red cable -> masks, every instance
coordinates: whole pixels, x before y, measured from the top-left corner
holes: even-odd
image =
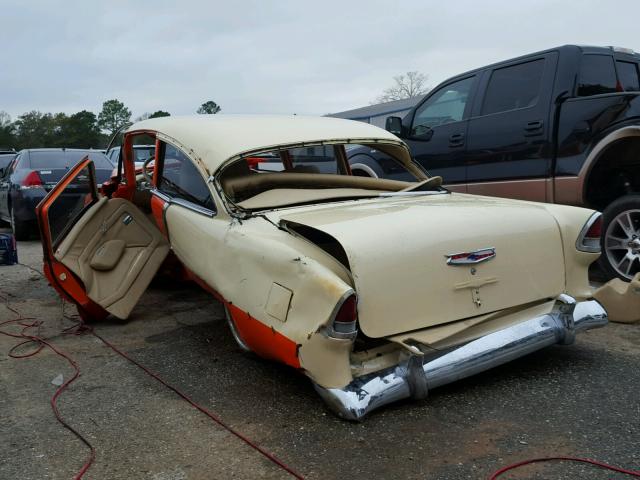
[[[560,456],[556,457],[548,457],[536,458],[523,461],[506,466],[495,472],[489,477],[489,480],[494,480],[508,471],[513,470],[522,466],[540,462],[555,461],[569,461],[589,464],[601,468],[635,477],[640,479],[640,471],[629,470],[604,463],[593,459],[564,456]]]
[[[103,338],[89,327],[83,326],[93,335],[101,341],[108,347],[121,356],[144,371],[145,373],[153,378],[182,398],[195,408],[235,436],[260,453],[272,462],[287,472],[295,478],[299,480],[304,480],[303,476],[294,470],[274,455],[225,423],[216,415],[198,404],[177,388],[169,384],[158,375],[135,360]]]
[[[19,334],[16,334],[0,330],[0,334],[15,338],[22,338],[26,340],[13,346],[10,350],[8,354],[11,358],[18,359],[25,359],[36,355],[43,350],[46,346],[59,356],[65,359],[74,370],[74,375],[57,388],[50,401],[51,407],[58,422],[71,432],[88,447],[90,452],[89,457],[85,462],[79,471],[74,477],[75,480],[80,480],[95,460],[95,449],[87,439],[64,420],[58,409],[57,402],[59,397],[68,387],[72,383],[80,376],[80,371],[76,362],[67,354],[59,350],[46,339],[36,335],[29,335],[26,330],[39,327],[43,323],[40,321],[34,321],[30,323],[23,322],[32,318],[23,317],[21,313],[9,306],[9,301],[8,297],[1,298],[5,301],[6,308],[18,316],[17,318],[0,323],[0,326],[2,326],[14,323],[23,327]],[[18,354],[14,352],[19,348],[30,343],[34,343],[39,346],[33,351],[26,354]]]

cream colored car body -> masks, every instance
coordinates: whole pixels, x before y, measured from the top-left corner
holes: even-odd
[[[355,144],[368,145],[392,155],[421,181],[428,177],[413,163],[406,145],[391,134],[368,124],[328,118],[204,116],[145,120],[130,127],[127,135],[145,132],[184,151],[207,181],[217,209],[213,216],[168,199],[163,212],[170,247],[180,261],[205,287],[218,293],[228,309],[234,334],[243,346],[301,369],[322,389],[343,389],[360,377],[400,364],[408,357],[422,357],[427,352],[452,348],[557,310],[557,298],[565,293],[580,301],[591,298],[587,268],[600,255],[577,250],[575,241],[594,212],[586,209],[452,193],[437,189],[424,192],[399,192],[365,189],[365,199],[351,192],[341,201],[342,189],[311,191],[319,199],[311,204],[285,206],[290,190],[269,190],[264,200],[280,207],[247,211],[237,207],[225,192],[224,169],[256,152],[300,146]],[[356,350],[353,335],[335,335],[332,322],[344,299],[357,294],[358,335],[370,343]],[[470,265],[448,265],[446,255],[495,248],[496,258]],[[322,236],[340,256],[318,246],[317,236]],[[167,200],[155,187],[151,193]]]

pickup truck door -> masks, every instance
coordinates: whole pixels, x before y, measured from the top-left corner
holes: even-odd
[[[87,157],[72,168],[36,207],[36,214],[40,227],[43,246],[45,276],[62,297],[75,302],[82,317],[99,319],[111,314],[123,320],[127,317],[154,276],[169,251],[169,245],[158,229],[134,204],[121,198],[109,198],[98,195],[93,164]]]
[[[552,94],[558,55],[556,51],[485,70],[483,74],[471,117],[469,121],[466,160],[468,189],[469,193],[500,196],[546,202],[552,154]]]
[[[439,88],[429,95],[425,99],[413,112],[406,141],[410,148],[415,160],[423,166],[429,174],[442,176],[447,186],[452,186],[458,191],[465,188],[466,178],[464,159],[467,137],[467,118],[470,111],[472,96],[476,82],[478,76],[473,75],[465,78],[455,80]],[[454,187],[459,183],[458,189]]]

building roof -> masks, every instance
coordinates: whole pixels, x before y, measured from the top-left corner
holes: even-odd
[[[413,107],[424,97],[422,96],[418,96],[405,99],[397,100],[368,106],[331,114],[327,116],[355,120],[360,120],[381,115],[386,115],[411,109]]]
[[[302,116],[240,115],[217,114],[209,115],[175,116],[150,119],[135,123],[127,129],[127,132],[142,130],[158,132],[158,138],[163,138],[181,148],[196,160],[201,162],[210,175],[229,159],[245,153],[288,145],[323,142],[359,142],[368,143],[379,141],[395,145],[410,162],[410,156],[404,143],[392,134],[380,128],[365,123],[335,118]]]

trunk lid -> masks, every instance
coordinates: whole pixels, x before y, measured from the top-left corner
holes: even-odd
[[[369,337],[383,337],[455,321],[557,296],[564,290],[565,280],[563,249],[560,231],[555,219],[544,207],[533,204],[495,198],[451,194],[403,198],[399,197],[292,208],[269,213],[269,217],[295,230],[297,224],[316,229],[335,238],[345,250],[358,296],[358,310],[360,329]],[[447,264],[448,255],[480,251],[490,247],[495,249],[496,257],[474,264]]]

